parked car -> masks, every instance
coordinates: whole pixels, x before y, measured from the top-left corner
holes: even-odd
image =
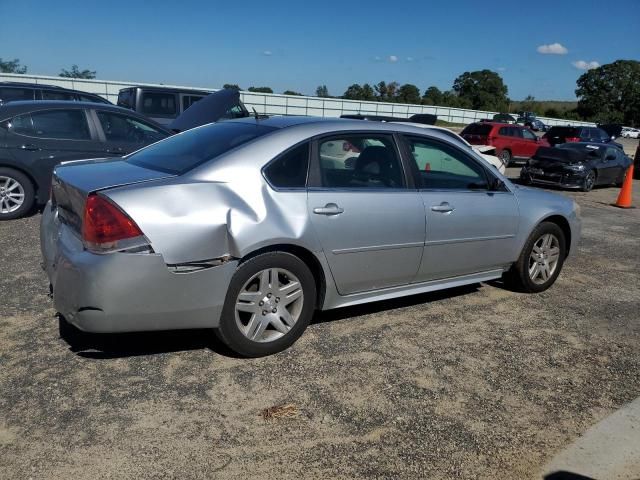
[[[478,122],[467,126],[461,133],[461,136],[472,145],[488,145],[495,146],[497,154],[504,165],[507,166],[513,161],[521,161],[532,157],[540,146],[550,146],[545,140],[538,137],[527,128],[523,126],[492,122]]]
[[[516,123],[516,118],[509,114],[505,113],[499,113],[494,115],[492,120],[490,121],[501,123],[513,124]]]
[[[0,203],[0,221],[17,218],[29,212],[34,204],[41,205],[47,201],[53,168],[58,163],[81,159],[107,157],[119,157],[178,132],[220,120],[239,100],[239,92],[230,90],[222,90],[207,96],[204,100],[194,105],[173,121],[168,129],[139,114],[116,106],[91,103],[49,102],[15,102],[0,108],[0,184],[5,181],[4,194]]]
[[[154,87],[132,87],[119,90],[117,105],[135,111],[148,117],[162,125],[168,126],[187,109],[196,102],[209,95],[212,92],[195,90]],[[246,117],[250,115],[238,97],[238,103],[231,106],[222,118],[229,119]]]
[[[640,142],[637,146],[636,151],[634,157],[634,171],[633,178],[639,180],[640,180]]]
[[[622,145],[613,142],[612,138],[608,133],[601,129],[596,127],[574,126],[553,126],[542,136],[552,147],[563,143],[570,142],[608,143],[610,143],[622,149]]]
[[[629,127],[623,127],[621,132],[621,136],[624,138],[639,138],[640,134],[640,130],[635,128]]]
[[[34,100],[43,100],[80,101],[110,104],[112,103],[98,95],[86,92],[68,89],[57,86],[40,84],[35,84],[19,82],[0,82],[0,105],[15,101]]]
[[[287,116],[264,119],[248,118],[215,123],[180,133],[118,160],[77,162],[55,168],[51,202],[44,208],[41,226],[43,264],[51,283],[55,309],[70,323],[88,332],[116,332],[213,327],[223,342],[243,356],[260,356],[286,349],[303,333],[316,309],[325,310],[501,278],[527,292],[540,292],[553,285],[569,252],[575,250],[580,233],[579,209],[572,199],[542,191],[516,186],[460,144],[441,132],[402,124]],[[367,147],[354,153],[355,161],[323,161],[323,144],[346,141]]]
[[[607,124],[599,124],[598,122],[597,127],[606,132],[609,137],[613,140],[621,136],[621,133],[623,129],[622,125],[613,123]]]
[[[535,113],[531,112],[519,112],[518,117],[516,123],[524,126],[534,131],[547,131],[547,126],[543,122],[538,119]]]
[[[586,192],[599,185],[621,185],[628,167],[632,164],[632,160],[619,148],[598,143],[565,143],[557,147],[539,148],[537,152],[526,164],[521,171],[520,178],[525,183],[534,183],[559,186],[567,188],[578,188]]]

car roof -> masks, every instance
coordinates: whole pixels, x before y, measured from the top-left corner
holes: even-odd
[[[51,88],[56,89],[69,90],[61,86],[46,84],[37,84],[25,82],[6,82],[0,82],[0,86],[7,87],[33,88],[33,89],[45,87],[46,88]]]
[[[124,91],[134,89],[142,89],[146,91],[154,92],[175,93],[186,93],[207,95],[215,92],[209,91],[196,89],[182,88],[168,87],[146,86],[132,86],[130,87],[123,88],[119,91]]]

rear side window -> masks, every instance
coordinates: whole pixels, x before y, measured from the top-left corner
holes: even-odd
[[[176,94],[153,92],[144,92],[142,96],[142,109],[143,113],[150,115],[171,116],[175,116],[177,112],[176,105]]]
[[[545,137],[575,137],[579,136],[579,132],[577,128],[573,127],[552,127],[545,135]]]
[[[461,134],[463,135],[467,134],[471,135],[475,135],[488,136],[492,129],[492,125],[479,123],[471,124],[466,127]]]
[[[238,123],[224,122],[211,124],[189,130],[149,146],[127,157],[125,161],[139,166],[173,174],[182,174],[239,146],[275,130],[275,128],[253,123]]]
[[[183,95],[182,98],[182,109],[183,111],[190,107],[191,105],[200,100],[205,97],[204,96],[198,95]]]
[[[276,188],[304,188],[306,184],[309,159],[309,143],[307,142],[299,146],[295,147],[282,155],[273,161],[266,167],[264,172],[265,176],[271,185]]]
[[[0,103],[7,103],[11,101],[30,100],[34,100],[34,89],[17,88],[5,87],[0,87]]]
[[[10,123],[10,130],[17,134],[22,135],[41,138],[68,140],[90,140],[91,138],[85,114],[83,110],[51,110],[47,111],[41,111],[20,115],[12,119]]]
[[[511,136],[511,132],[509,127],[501,127],[499,130],[498,134],[502,136]]]
[[[72,101],[76,99],[74,94],[62,91],[53,90],[49,90],[43,89],[42,92],[42,100],[57,100]]]

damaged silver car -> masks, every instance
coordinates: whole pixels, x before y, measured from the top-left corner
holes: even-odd
[[[303,333],[316,310],[324,310],[502,278],[524,291],[541,292],[554,283],[569,252],[574,250],[581,230],[576,203],[562,196],[514,185],[481,157],[440,132],[407,125],[304,117],[276,117],[267,119],[247,118],[202,126],[171,137],[118,160],[91,160],[58,166],[54,173],[52,195],[42,217],[41,242],[44,264],[52,286],[55,308],[72,324],[87,332],[121,332],[212,327],[229,347],[245,356],[267,355],[287,348]]]

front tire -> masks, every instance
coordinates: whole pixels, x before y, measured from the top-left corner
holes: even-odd
[[[515,290],[530,293],[538,293],[547,289],[555,282],[561,271],[566,255],[566,241],[564,233],[557,224],[550,222],[543,222],[536,227],[527,240],[519,258],[505,277],[505,282]]]
[[[581,188],[583,192],[588,192],[592,190],[595,185],[596,181],[596,175],[594,171],[593,170],[588,172],[583,182],[582,188]]]
[[[33,207],[35,200],[35,190],[33,184],[27,176],[16,170],[9,168],[0,168],[0,221],[19,218],[27,214]]]
[[[219,326],[216,332],[217,336],[236,353],[246,357],[257,357],[269,355],[279,352],[289,347],[300,337],[308,325],[314,313],[316,301],[316,286],[314,277],[307,265],[297,257],[287,252],[268,252],[249,259],[241,264],[233,276],[228,289]]]
[[[505,149],[500,152],[499,157],[504,166],[507,167],[510,165],[512,159],[511,152]]]

